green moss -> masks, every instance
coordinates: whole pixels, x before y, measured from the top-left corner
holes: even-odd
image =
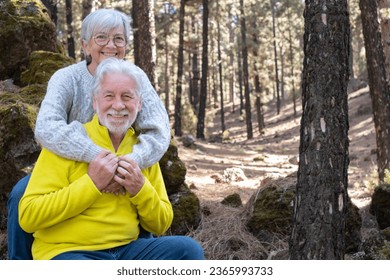
[[[41,1],[27,0],[12,0],[8,1],[3,2],[2,12],[0,12],[1,34],[5,34],[9,33],[14,32],[16,27],[25,27],[34,26],[38,27],[43,30],[50,32],[55,31],[55,27],[50,18],[48,14],[43,11],[47,10],[44,6]]]
[[[34,129],[35,125],[35,121],[37,116],[38,108],[35,106],[20,102],[19,103],[4,105],[0,105],[0,123],[7,126],[10,134],[13,134],[15,131],[20,129],[20,127],[25,127],[19,122],[22,122],[30,127]]]
[[[66,66],[70,65],[74,63],[73,59],[61,54],[47,51],[35,51],[31,53],[29,61],[29,69],[25,71],[21,74],[21,82],[26,85],[31,84],[46,84],[55,71]]]
[[[8,152],[8,144],[14,141],[18,141],[17,137],[27,133],[27,128],[33,131],[35,126],[35,122],[37,115],[38,107],[21,102],[13,104],[1,104],[0,107],[0,158],[4,158],[5,154]]]
[[[295,194],[292,188],[283,189],[276,186],[271,185],[268,187],[261,190],[254,204],[253,214],[247,225],[250,231],[255,234],[261,230],[267,230],[278,233],[289,233],[292,215],[292,202],[295,196]]]
[[[242,205],[242,203],[240,195],[236,193],[234,193],[224,198],[221,202],[221,204],[227,205],[233,207],[241,207]]]
[[[390,227],[387,228],[381,231],[385,239],[390,242]]]
[[[200,203],[198,197],[193,193],[186,187],[184,191],[170,196],[171,201],[174,213],[174,218],[170,230],[174,234],[185,234],[194,229],[198,226],[200,219]]]
[[[380,259],[386,260],[390,260],[390,242],[385,242],[385,244],[381,247],[378,249],[377,253]]]
[[[0,104],[5,105],[9,105],[21,103],[24,103],[36,106],[39,106],[40,103],[43,99],[46,92],[46,85],[34,84],[20,89],[18,92],[0,92]]]

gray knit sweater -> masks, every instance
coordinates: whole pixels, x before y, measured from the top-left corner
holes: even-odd
[[[36,139],[42,146],[63,157],[79,161],[89,162],[94,159],[102,149],[91,141],[88,137],[82,124],[91,120],[94,113],[92,104],[91,91],[94,77],[88,71],[85,60],[59,70],[52,76],[48,84],[46,96],[42,102],[36,123],[35,132]],[[140,130],[139,143],[133,147],[130,157],[138,163],[141,168],[145,168],[159,161],[167,149],[170,141],[170,132],[168,116],[165,108],[146,75],[138,66],[142,99],[142,109],[139,113],[135,123],[136,128]]]

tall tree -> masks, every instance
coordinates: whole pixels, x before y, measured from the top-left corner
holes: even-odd
[[[133,21],[132,23],[134,38],[134,60],[135,64],[145,71],[149,79],[154,87],[158,90],[157,86],[156,65],[155,21],[154,20],[154,0],[150,0],[140,1],[132,0],[132,17]]]
[[[195,18],[195,15],[192,15],[191,20],[191,27],[192,35],[196,39],[192,41],[191,47],[192,73],[190,91],[190,103],[193,107],[195,112],[199,111],[198,110],[199,100],[199,87],[200,73],[198,63],[198,34],[197,25],[198,25]]]
[[[179,16],[180,20],[179,35],[179,48],[177,65],[178,65],[177,73],[176,96],[175,105],[176,103],[175,109],[175,113],[174,117],[175,121],[174,126],[175,136],[182,136],[181,112],[181,108],[182,86],[183,66],[184,40],[184,30],[185,8],[185,4],[186,0],[180,0],[180,11]]]
[[[209,11],[208,0],[202,0],[203,12],[203,20],[202,39],[202,43],[203,47],[202,52],[202,68],[201,87],[199,107],[198,115],[197,130],[197,138],[201,139],[205,138],[204,130],[205,124],[206,104],[207,94],[207,89],[208,67],[208,24]]]
[[[247,139],[253,139],[253,133],[251,113],[251,107],[250,94],[249,83],[248,60],[248,49],[246,39],[246,24],[244,6],[244,1],[240,0],[240,24],[241,28],[242,46],[242,59],[243,65],[242,63],[243,73],[243,79],[245,94],[245,105],[246,121],[247,135]]]
[[[296,104],[296,96],[295,87],[294,68],[294,52],[293,48],[292,35],[291,24],[288,24],[288,37],[289,53],[290,67],[291,67],[290,71],[292,87],[291,92],[293,104],[294,111],[294,115],[295,117],[297,113]],[[289,23],[291,23],[292,15],[292,7],[290,1],[291,0],[287,0],[288,10],[287,18]]]
[[[72,27],[73,21],[73,17],[72,2],[71,0],[67,0],[65,1],[66,7],[66,13],[67,33],[67,41],[68,55],[73,58],[75,58],[75,44],[73,34],[73,25]]]
[[[243,81],[243,74],[242,68],[243,70],[242,59],[242,52],[240,51],[238,51],[237,58],[237,71],[239,88],[240,106],[239,108],[240,116],[243,114],[245,106],[244,107]],[[240,47],[239,49],[242,49],[242,47],[239,43]]]
[[[165,59],[164,72],[164,84],[165,102],[165,106],[168,113],[169,113],[170,103],[170,88],[169,81],[170,71],[169,67],[170,63],[170,58],[169,47],[168,36],[170,32],[170,24],[172,11],[172,7],[170,3],[169,4],[168,2],[163,4],[164,13],[163,14],[163,22],[164,48],[164,55]]]
[[[91,13],[92,7],[92,3],[93,5],[92,1],[94,0],[82,0],[82,19],[83,19],[88,15]]]
[[[228,30],[229,38],[229,46],[228,50],[229,62],[229,93],[229,101],[232,102],[232,112],[235,112],[235,96],[234,92],[235,92],[234,84],[235,80],[234,61],[234,54],[235,52],[233,47],[234,45],[235,31],[234,33],[235,28],[234,27],[235,23],[233,22],[232,11],[232,4],[229,4],[228,9],[228,20],[229,20],[228,24],[229,32]]]
[[[217,42],[218,54],[218,60],[219,80],[220,101],[220,105],[221,125],[221,129],[223,133],[226,129],[225,127],[224,114],[224,103],[223,82],[222,65],[221,44],[221,35],[220,20],[218,16],[218,14],[216,18],[217,22],[217,34],[218,38]],[[218,0],[217,1],[217,9],[220,10],[220,5]]]
[[[261,134],[262,134],[265,127],[262,104],[261,91],[261,86],[258,66],[258,52],[260,45],[257,32],[257,17],[253,17],[252,20],[253,20],[252,25],[253,29],[252,36],[252,40],[255,46],[252,48],[253,56],[253,57],[255,61],[253,64],[254,74],[253,80],[254,78],[254,85],[256,96],[255,102],[257,117],[258,125],[258,129]],[[252,8],[254,11],[255,7],[253,4]]]
[[[385,57],[382,43],[382,39],[378,19],[378,5],[377,0],[360,0],[359,4],[360,6],[363,31],[366,53],[369,84],[374,116],[374,122],[376,134],[377,154],[377,158],[379,181],[384,182],[384,169],[390,169],[390,93],[385,64]]]
[[[345,247],[345,230],[348,196],[347,188],[348,184],[348,117],[348,106],[347,87],[349,76],[350,27],[347,0],[330,1],[322,0],[314,1],[306,0],[304,16],[305,20],[304,49],[305,54],[303,63],[302,84],[302,102],[303,112],[301,120],[298,175],[294,208],[293,227],[290,239],[290,259],[343,259]]]
[[[390,7],[390,0],[378,0],[378,4],[380,15],[379,13],[382,41],[382,43],[385,55],[385,66],[387,74],[387,79],[388,83],[390,80],[390,16],[388,12],[388,10]]]
[[[58,12],[57,5],[57,1],[55,0],[42,0],[42,2],[48,10],[50,15],[50,17],[54,24],[57,26],[58,17],[57,12]]]
[[[276,103],[277,109],[277,114],[281,113],[280,112],[280,89],[278,73],[279,72],[278,65],[277,53],[276,34],[276,28],[275,9],[275,5],[273,2],[273,0],[270,0],[272,15],[272,24],[273,40],[274,60],[275,73],[276,87],[276,99],[277,105]]]

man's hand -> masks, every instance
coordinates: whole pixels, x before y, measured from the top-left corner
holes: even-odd
[[[128,191],[131,196],[135,196],[139,192],[143,185],[145,180],[140,168],[136,162],[127,158],[126,156],[120,156],[119,159],[119,165],[117,169],[117,173],[114,178],[115,181],[121,185]]]
[[[117,195],[125,195],[126,193],[126,191],[122,185],[121,185],[113,179],[109,184],[109,185],[102,190],[103,193],[111,193]]]
[[[119,160],[116,155],[104,150],[98,154],[95,159],[90,162],[88,169],[88,174],[95,184],[97,188],[101,191],[108,186],[112,179],[114,178],[115,172],[118,167],[118,162]]]

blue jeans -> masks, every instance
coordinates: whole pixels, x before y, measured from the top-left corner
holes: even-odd
[[[156,238],[139,238],[126,245],[109,249],[96,251],[71,251],[59,254],[52,259],[54,260],[204,260],[204,253],[202,247],[192,238],[185,236],[163,236]]]
[[[7,225],[8,247],[8,260],[32,260],[31,246],[32,247],[33,238],[32,234],[26,232],[20,227],[18,219],[18,205],[20,200],[24,193],[30,178],[30,174],[20,180],[14,187],[11,192],[7,203],[8,215]]]
[[[63,260],[68,259],[80,260],[85,259],[95,259],[110,260],[114,259],[127,260],[156,259],[169,260],[192,259],[204,259],[204,252],[200,245],[194,240],[188,237],[182,236],[169,236],[153,238],[150,232],[148,232],[141,228],[139,238],[127,245],[110,249],[98,251],[73,251],[60,254],[53,259]],[[7,204],[8,212],[8,222],[7,226],[8,240],[8,260],[33,260],[31,250],[33,239],[33,235],[24,231],[19,225],[18,216],[18,205],[20,200],[24,193],[31,175],[27,175],[18,182],[11,191]]]

